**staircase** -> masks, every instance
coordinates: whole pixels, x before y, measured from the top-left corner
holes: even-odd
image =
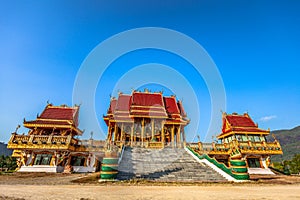
[[[205,164],[197,162],[194,158],[183,149],[171,148],[158,149],[135,148],[126,147],[123,154],[122,160],[119,165],[117,179],[120,180],[138,179],[138,178],[151,180],[162,181],[180,181],[184,182],[191,181],[202,181],[207,182],[222,181],[226,181],[226,179],[211,168]]]

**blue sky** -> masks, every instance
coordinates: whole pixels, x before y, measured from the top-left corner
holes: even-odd
[[[41,113],[46,104],[47,100],[57,105],[64,104],[72,105],[72,98],[73,86],[78,71],[83,61],[96,46],[107,38],[126,30],[143,27],[161,27],[176,30],[192,38],[202,45],[213,60],[218,68],[223,80],[226,92],[227,113],[237,112],[241,113],[248,111],[261,128],[280,129],[287,129],[300,125],[300,81],[299,76],[300,54],[300,1],[183,1],[155,1],[148,2],[132,1],[1,1],[0,12],[0,119],[0,141],[7,141],[17,125],[22,124],[24,116],[27,120],[35,118],[37,113]],[[163,51],[147,49],[122,56],[113,63],[101,78],[98,88],[105,87],[106,91],[97,90],[95,98],[97,115],[101,127],[105,130],[105,126],[101,119],[107,108],[110,94],[117,95],[111,91],[117,81],[133,67],[147,63],[161,63],[172,67],[189,81],[199,99],[201,114],[200,127],[197,131],[191,130],[188,139],[192,139],[195,134],[203,135],[208,126],[211,106],[207,88],[201,76],[195,75],[186,62],[177,56]],[[85,126],[85,119],[81,119],[80,128],[87,130],[82,138],[89,138],[89,133],[93,128]],[[183,100],[185,108],[189,97],[182,95],[177,98]],[[104,133],[94,133],[94,138],[103,139]],[[151,90],[161,90],[162,86],[154,85]],[[128,84],[126,92],[130,92],[132,87],[139,88]],[[157,76],[168,77],[172,83],[171,78],[159,72]],[[165,95],[171,93],[166,84]],[[193,122],[195,116],[189,116]]]

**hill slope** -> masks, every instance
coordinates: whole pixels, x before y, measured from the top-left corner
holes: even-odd
[[[283,155],[273,156],[272,157],[272,161],[276,161],[276,162],[284,160],[290,160],[296,154],[300,154],[300,126],[299,126],[289,130],[280,130],[272,131],[271,134],[274,134],[276,138],[280,143],[282,147],[283,151]],[[273,140],[271,135],[267,137],[267,139],[272,140]]]
[[[5,144],[2,142],[0,142],[0,156],[3,155],[7,156],[12,154],[12,150],[8,149],[7,148],[7,144]]]

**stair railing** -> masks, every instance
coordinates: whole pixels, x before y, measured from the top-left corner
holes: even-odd
[[[122,159],[125,148],[125,145],[123,145],[122,148],[121,153],[119,157],[118,164],[119,165]]]
[[[242,173],[234,172],[233,173],[232,168],[227,167],[224,163],[221,163],[214,158],[212,158],[206,154],[204,154],[200,155],[191,148],[189,147],[186,148],[193,153],[196,156],[200,159],[205,159],[207,160],[232,177],[238,180],[248,180],[249,178],[249,174],[247,173]]]

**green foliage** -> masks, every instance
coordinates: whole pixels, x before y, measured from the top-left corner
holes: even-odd
[[[289,167],[290,173],[293,174],[299,174],[300,172],[300,154],[296,154],[292,159],[293,160],[288,161],[287,163]]]
[[[274,162],[273,165],[273,167],[281,172],[283,172],[284,168],[283,163],[281,162]]]
[[[5,169],[9,170],[7,171],[11,170],[15,170],[17,167],[16,159],[10,156],[6,156],[2,155],[0,157],[0,170],[3,171]]]
[[[280,162],[274,162],[273,165],[275,169],[283,173],[288,175],[291,174],[299,174],[300,172],[300,154],[296,154],[291,160],[287,160]]]

